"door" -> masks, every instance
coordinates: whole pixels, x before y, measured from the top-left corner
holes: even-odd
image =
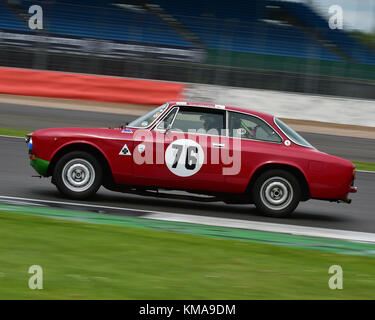
[[[228,139],[225,135],[225,111],[213,108],[175,106],[170,111],[151,131],[153,153],[153,163],[134,165],[134,174],[150,185],[168,188],[192,190],[225,191],[222,155],[228,148]],[[151,147],[151,143],[148,143],[146,147]]]

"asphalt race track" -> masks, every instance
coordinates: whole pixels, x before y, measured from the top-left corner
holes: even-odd
[[[221,202],[213,203],[205,203],[181,200],[161,199],[124,194],[107,191],[103,188],[100,189],[95,200],[81,202],[64,199],[57,191],[54,185],[50,184],[50,179],[43,179],[32,177],[36,173],[29,165],[26,145],[23,139],[0,137],[0,196],[6,196],[57,201],[67,201],[77,203],[104,206],[110,206],[130,209],[123,213],[119,210],[103,210],[107,213],[123,214],[134,216],[139,216],[141,211],[154,211],[227,218],[252,221],[259,221],[315,227],[367,232],[375,232],[374,188],[375,184],[375,174],[369,173],[358,173],[356,183],[359,189],[359,193],[352,195],[353,201],[350,205],[311,200],[301,204],[291,218],[284,219],[268,218],[259,215],[254,206],[250,205],[227,205]]]

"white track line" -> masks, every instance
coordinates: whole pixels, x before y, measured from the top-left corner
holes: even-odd
[[[26,139],[23,137],[12,136],[4,135],[0,135],[0,137],[11,138],[22,139]]]
[[[315,237],[347,240],[352,241],[375,243],[375,233],[370,233],[332,229],[283,224],[251,221],[212,217],[192,215],[168,213],[153,213],[146,216],[144,218],[159,220],[193,223],[206,225],[236,228],[261,231],[283,233]]]
[[[87,204],[67,202],[47,200],[25,198],[6,196],[0,196],[0,199],[16,200],[21,201],[29,201],[59,204],[87,207],[93,207],[107,209],[111,209],[127,211],[140,212],[144,213],[145,215],[139,218],[144,218],[158,220],[179,222],[183,222],[213,226],[229,227],[233,228],[262,231],[282,233],[306,236],[326,238],[363,242],[375,243],[375,233],[370,233],[351,231],[321,228],[283,224],[240,220],[225,218],[212,217],[193,215],[174,213],[170,213],[159,211],[139,209],[104,206],[93,204]]]
[[[8,196],[0,196],[0,199],[10,200],[17,201],[28,201],[44,203],[59,204],[73,206],[86,207],[93,207],[97,208],[119,210],[126,211],[141,212],[145,214],[152,213],[164,213],[166,212],[160,211],[148,210],[144,209],[128,208],[109,206],[105,206],[94,204],[77,203],[71,202],[57,201],[49,200],[37,199],[27,198]]]
[[[375,171],[371,171],[361,170],[356,170],[357,172],[364,173],[370,173],[374,174],[375,172]]]

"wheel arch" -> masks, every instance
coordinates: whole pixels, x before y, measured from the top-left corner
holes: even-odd
[[[103,176],[105,180],[104,182],[111,183],[114,181],[110,165],[110,163],[102,150],[100,150],[97,146],[87,142],[76,141],[71,143],[66,144],[57,149],[53,155],[49,167],[48,165],[47,176],[52,176],[56,164],[61,157],[66,154],[70,152],[77,151],[83,151],[91,154],[97,158],[102,166],[103,170]]]
[[[280,163],[265,163],[256,168],[251,176],[247,187],[246,192],[250,194],[253,186],[258,177],[265,172],[274,169],[278,169],[287,171],[294,175],[297,179],[301,187],[302,195],[301,201],[305,201],[311,198],[310,189],[305,175],[301,169],[296,166],[290,164]]]

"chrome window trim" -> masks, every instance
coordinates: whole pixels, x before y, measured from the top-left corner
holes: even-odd
[[[129,126],[125,126],[126,128],[139,129],[150,129],[155,123],[159,119],[170,109],[170,103],[168,102],[164,104],[166,104],[165,110],[155,119],[146,127],[139,127]],[[160,107],[159,105],[157,108]]]
[[[228,137],[228,130],[225,128],[227,120],[225,119],[227,118],[226,114],[226,110],[225,110],[218,108],[212,108],[215,110],[220,110],[225,111],[222,113],[224,118],[223,125],[224,123],[224,129],[226,134],[224,135],[219,134],[219,135],[206,134],[197,132],[173,131],[175,130],[171,129],[169,130],[172,132],[177,132],[191,134],[203,135],[207,136],[220,137]],[[168,115],[174,108],[178,109],[171,123],[173,127],[174,122],[180,109],[181,105],[174,104],[169,110],[168,114],[165,115],[158,123],[154,125],[154,129],[153,127],[152,130],[160,132],[165,132],[165,129],[157,129],[157,127],[164,118],[168,116]],[[193,107],[204,108],[208,108],[205,106],[187,105],[188,107]],[[182,105],[182,106],[186,106],[186,105]]]
[[[280,131],[290,140],[295,144],[300,146],[303,147],[312,149],[316,149],[315,147],[311,145],[311,146],[302,145],[302,144],[296,142],[285,133],[280,127],[275,120],[278,117],[274,116],[273,119],[273,121]]]
[[[232,112],[239,113],[257,118],[263,122],[269,127],[278,135],[281,140],[281,142],[269,141],[265,140],[253,139],[236,137],[232,137],[228,136],[230,138],[237,139],[252,141],[264,142],[269,143],[279,144],[279,145],[283,144],[284,140],[282,136],[266,121],[260,117],[251,113],[242,112],[242,111],[231,110],[227,110],[226,109],[227,113]],[[227,117],[228,124],[227,125],[228,134],[229,136],[229,113]]]
[[[174,116],[171,123],[173,126],[173,124],[178,113],[180,108],[178,105],[173,105],[169,110],[160,120],[157,124],[156,123],[153,129],[152,127],[152,130],[160,132],[164,132],[167,130],[165,129],[159,129],[157,128],[164,119],[175,109],[177,109],[177,111]]]
[[[229,114],[228,112],[230,111],[226,110],[225,113],[225,125],[226,135],[225,135],[228,139],[230,138],[229,133]]]

